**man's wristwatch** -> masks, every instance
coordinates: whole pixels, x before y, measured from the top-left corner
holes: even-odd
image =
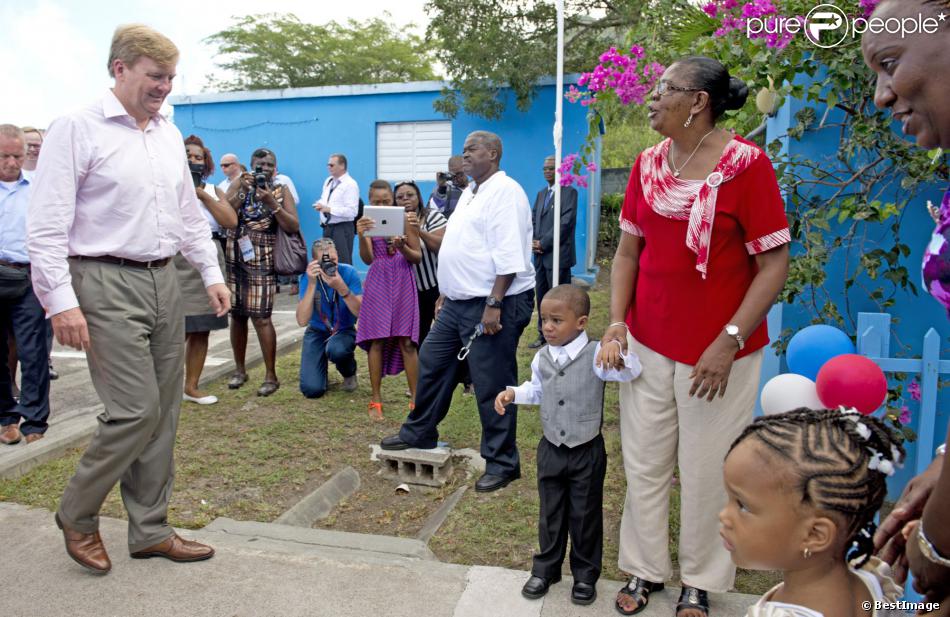
[[[745,343],[744,338],[740,335],[738,326],[733,324],[727,324],[724,328],[725,332],[731,337],[735,339],[738,345],[739,351],[743,351]]]
[[[486,306],[490,308],[502,308],[502,300],[499,299],[493,296],[489,295],[486,299]]]

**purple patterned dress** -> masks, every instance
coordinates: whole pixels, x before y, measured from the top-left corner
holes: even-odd
[[[383,353],[383,375],[396,375],[404,369],[404,362],[397,337],[408,337],[417,344],[419,337],[419,313],[416,286],[411,265],[398,250],[390,254],[386,239],[376,237],[372,239],[373,249],[373,262],[370,266],[364,284],[364,288],[358,323],[356,343],[368,352],[372,340],[385,339]]]
[[[950,189],[944,195],[939,211],[939,221],[924,254],[922,274],[925,288],[932,296],[946,308],[950,317]]]

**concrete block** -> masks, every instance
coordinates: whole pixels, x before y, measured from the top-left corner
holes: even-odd
[[[275,520],[275,523],[309,528],[317,521],[326,518],[341,501],[356,492],[360,486],[360,478],[358,472],[351,467],[347,466]]]
[[[425,450],[414,448],[397,451],[380,451],[378,455],[384,474],[407,483],[438,487],[444,486],[453,471],[452,454],[448,448],[437,448]]]

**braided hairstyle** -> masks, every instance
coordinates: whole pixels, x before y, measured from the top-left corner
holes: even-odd
[[[729,451],[747,439],[754,438],[766,447],[769,452],[788,462],[788,467],[797,483],[796,489],[802,494],[802,502],[818,509],[835,513],[843,520],[849,541],[843,556],[852,567],[858,568],[868,561],[873,552],[874,515],[881,508],[886,492],[886,478],[903,459],[904,449],[894,433],[879,419],[859,415],[856,411],[843,408],[831,410],[815,410],[802,408],[789,412],[756,418],[732,444]]]

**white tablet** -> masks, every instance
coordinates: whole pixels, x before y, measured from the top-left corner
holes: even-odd
[[[368,237],[387,237],[404,235],[405,210],[401,207],[389,206],[378,206],[368,205],[364,207],[363,215],[373,220],[375,224],[373,228],[363,234]]]

